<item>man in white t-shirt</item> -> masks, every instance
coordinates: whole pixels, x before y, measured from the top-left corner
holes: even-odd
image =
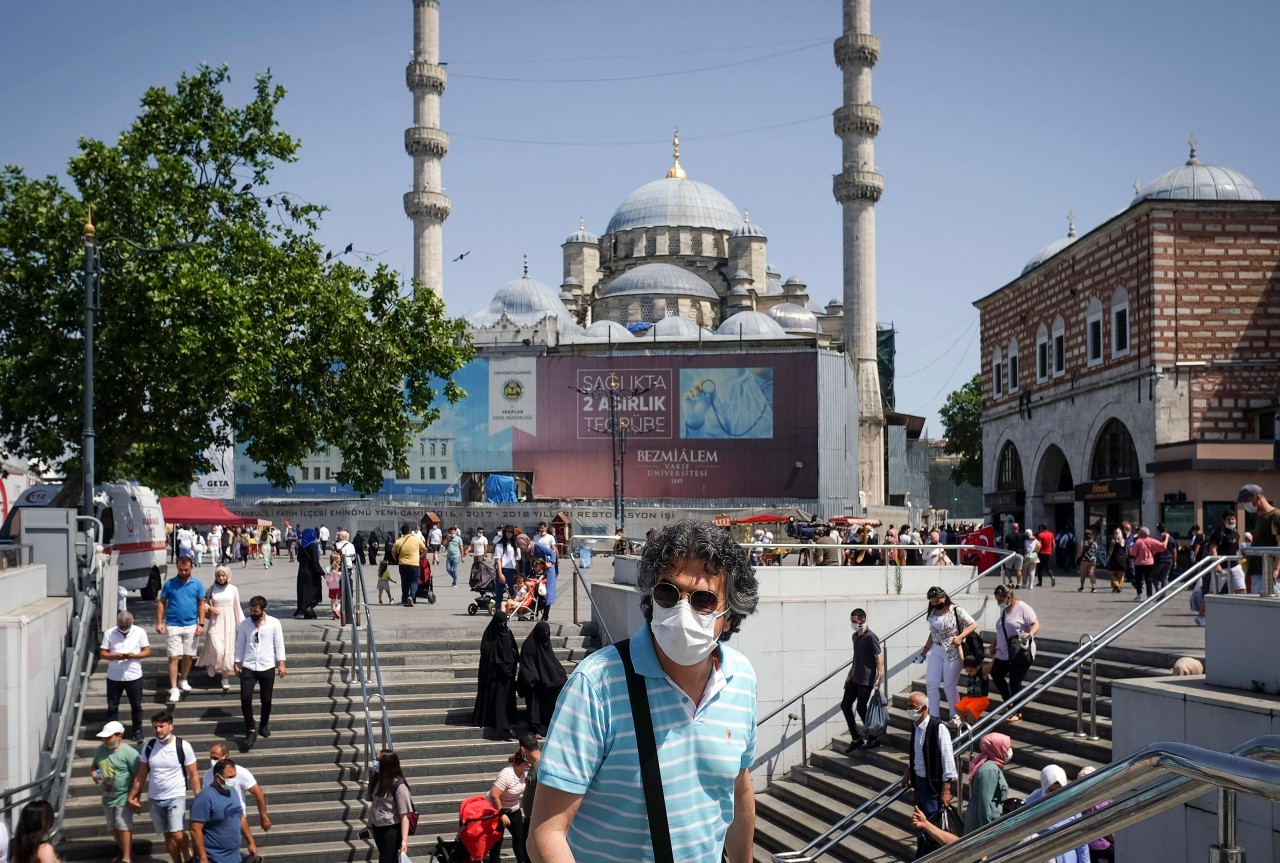
[[[172,714],[162,710],[151,718],[155,737],[142,746],[140,766],[129,791],[128,805],[136,811],[142,810],[141,790],[145,782],[152,821],[157,833],[162,836],[173,863],[181,863],[190,857],[185,826],[187,786],[197,795],[201,788],[195,754],[190,744],[174,735]]]
[[[477,558],[484,558],[489,543],[481,528],[476,528],[473,536],[471,540],[471,554]]]
[[[195,541],[195,533],[190,527],[183,525],[178,528],[176,532],[177,553],[179,557],[184,556],[193,557]]]
[[[433,556],[433,564],[439,564],[439,554],[443,540],[443,533],[438,523],[430,528],[427,540],[427,545]]]
[[[321,554],[327,554],[328,550],[328,544],[330,537],[330,533],[328,527],[323,525],[318,529],[318,537],[321,547]]]
[[[246,795],[252,796],[255,800],[263,832],[269,832],[272,826],[264,795],[253,774],[237,761],[235,783],[230,790],[238,797],[242,812],[241,832],[246,841],[250,860],[258,859],[258,849],[250,828]],[[218,762],[230,756],[227,746],[221,742],[216,742],[210,748],[210,766],[203,776],[203,784],[208,787],[213,781],[214,767]]]
[[[540,522],[537,526],[537,530],[534,539],[534,544],[550,549],[554,549],[555,545],[555,539],[553,535],[549,533],[547,522]]]
[[[131,710],[131,725],[127,737],[138,744],[142,743],[142,708],[144,685],[141,660],[151,656],[148,636],[142,626],[133,626],[133,615],[124,610],[118,615],[117,626],[105,633],[100,648],[100,658],[108,662],[107,677],[107,722],[118,721],[121,695],[127,696]]]
[[[342,555],[344,565],[346,568],[354,570],[355,561],[357,554],[354,544],[350,541],[348,530],[342,529],[337,532],[337,539],[334,546],[335,551]]]

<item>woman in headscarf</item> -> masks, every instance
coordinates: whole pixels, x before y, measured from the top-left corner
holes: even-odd
[[[1055,764],[1051,764],[1043,768],[1040,775],[1040,788],[1028,795],[1025,802],[1029,805],[1053,793],[1069,783],[1066,774],[1062,767]],[[1045,863],[1091,863],[1089,845],[1085,844],[1051,858]],[[1078,813],[1052,825],[1056,828],[1069,823],[1081,817]]]
[[[1100,863],[1106,861],[1113,863],[1115,857],[1114,844],[1116,836],[1112,833],[1093,840],[1088,844],[1092,863]],[[1096,768],[1091,765],[1086,765],[1080,769],[1077,775],[1077,782],[1096,772]],[[1092,813],[1108,806],[1111,801],[1104,801],[1084,811],[1083,815],[1087,816]]]
[[[1011,738],[1002,733],[992,732],[983,736],[979,743],[979,753],[971,762],[968,775],[971,788],[970,802],[965,812],[964,827],[967,834],[1002,816],[1005,801],[1008,797],[1008,785],[1003,770],[1012,756]]]
[[[551,607],[556,602],[556,592],[558,553],[553,545],[539,544],[535,543],[533,552],[535,559],[543,561],[546,569],[538,576],[542,578],[545,593],[541,598],[541,620],[547,621]]]
[[[321,583],[324,577],[324,571],[320,565],[318,536],[315,529],[307,528],[301,532],[299,541],[297,586],[297,607],[292,616],[296,618],[316,619],[314,608],[321,600]]]
[[[545,734],[560,692],[567,680],[567,676],[551,645],[549,624],[545,621],[538,621],[520,649],[519,666],[516,686],[519,693],[524,696],[527,705],[529,730],[540,738]]]
[[[208,592],[207,603],[210,620],[206,633],[204,647],[196,664],[205,666],[210,677],[221,677],[221,687],[224,693],[231,690],[231,677],[234,671],[236,633],[244,618],[237,586],[230,584],[230,573],[228,567],[219,565],[215,572],[215,582]]]
[[[516,703],[514,686],[517,669],[518,655],[516,642],[507,624],[507,615],[499,606],[482,636],[478,674],[478,689],[473,711],[472,725],[486,729],[494,729],[507,738],[513,736],[512,727],[515,723]]]

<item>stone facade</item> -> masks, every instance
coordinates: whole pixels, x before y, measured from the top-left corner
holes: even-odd
[[[1182,469],[1161,455],[1161,448],[1194,441],[1255,442],[1274,414],[1280,392],[1280,201],[1147,200],[1119,214],[976,304],[981,313],[984,479],[989,513],[1023,523],[1061,525],[1069,504],[1077,533],[1101,514],[1153,524],[1164,517],[1162,502],[1186,489],[1167,487],[1164,478]],[[1223,483],[1258,481],[1257,447],[1238,460],[1220,452],[1200,466],[1241,474]],[[1121,453],[1109,461],[1135,465],[1133,473],[1106,475],[1107,447],[1123,445],[1115,421],[1128,433],[1136,459]],[[1009,463],[1015,452],[1022,486],[1015,489]],[[1194,501],[1196,520],[1202,523],[1201,501]]]

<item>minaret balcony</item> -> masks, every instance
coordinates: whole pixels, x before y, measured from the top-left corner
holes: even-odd
[[[404,133],[404,146],[407,154],[411,156],[433,156],[441,159],[448,151],[449,138],[447,134],[438,128],[418,126],[407,128]]]
[[[451,200],[446,195],[437,192],[416,190],[404,194],[403,203],[406,214],[412,219],[425,218],[443,222],[451,213]]]
[[[880,50],[880,44],[878,38],[869,34],[854,33],[843,35],[834,41],[834,49],[836,64],[842,68],[852,65],[872,67],[877,63]]]
[[[883,176],[873,171],[863,171],[848,170],[833,177],[833,194],[838,203],[843,204],[863,200],[875,202],[881,198],[883,191]]]
[[[447,83],[447,75],[445,69],[441,66],[421,61],[413,61],[406,66],[406,82],[409,89],[414,92],[427,91],[442,95]]]
[[[848,134],[864,134],[872,136],[878,135],[881,128],[881,108],[870,104],[856,104],[839,107],[833,114],[835,133],[842,138]]]

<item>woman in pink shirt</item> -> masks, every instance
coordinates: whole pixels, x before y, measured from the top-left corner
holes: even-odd
[[[1151,537],[1149,529],[1144,526],[1138,529],[1138,537],[1131,546],[1129,552],[1134,559],[1135,572],[1134,583],[1136,591],[1134,602],[1141,602],[1144,584],[1146,587],[1146,596],[1151,598],[1153,591],[1155,560],[1155,553],[1166,551],[1167,543]]]

